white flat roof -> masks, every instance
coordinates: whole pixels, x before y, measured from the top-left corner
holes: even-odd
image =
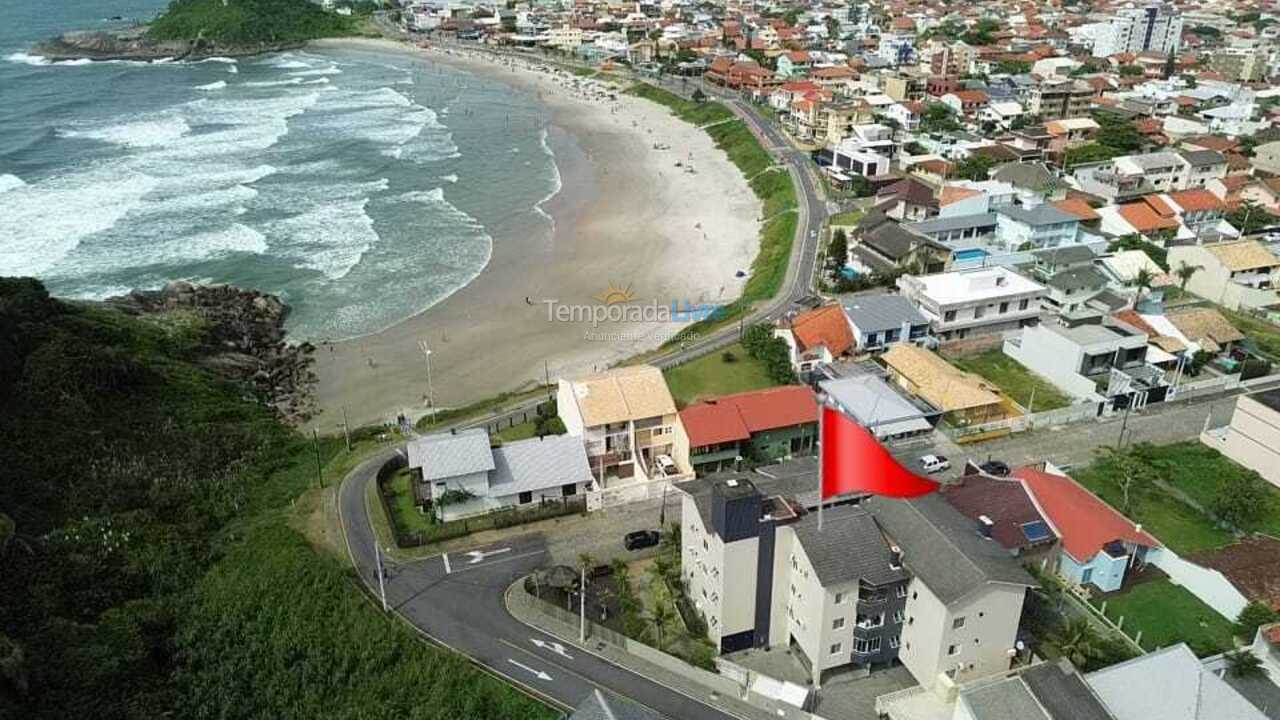
[[[917,277],[927,295],[940,304],[950,304],[1029,293],[1044,292],[1045,287],[1001,266],[995,266],[977,269],[957,271]]]

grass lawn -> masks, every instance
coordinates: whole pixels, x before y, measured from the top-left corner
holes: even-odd
[[[503,442],[507,442],[531,438],[536,436],[536,422],[531,420],[502,429],[502,430],[492,436]]]
[[[1106,614],[1113,619],[1124,617],[1123,629],[1132,637],[1141,630],[1141,645],[1148,651],[1185,641],[1197,655],[1203,657],[1233,648],[1232,623],[1186,590],[1164,579],[1136,585],[1122,594],[1107,599]]]
[[[671,369],[664,373],[669,388],[678,406],[683,407],[704,398],[765,388],[775,385],[760,362],[749,356],[740,343],[735,343],[724,350],[713,353]],[[724,355],[727,351],[736,359],[732,362],[725,362]]]
[[[430,517],[420,511],[416,505],[411,485],[411,477],[409,469],[398,471],[387,484],[387,488],[393,491],[388,503],[394,517],[393,521],[402,532],[410,533],[429,532],[432,525]]]
[[[1221,484],[1226,477],[1247,475],[1249,471],[1213,449],[1195,440],[1161,446],[1141,445],[1134,450],[1156,468],[1161,479],[1178,488],[1204,507],[1211,507],[1220,490]],[[1254,523],[1247,524],[1241,529],[1280,536],[1280,491],[1267,483],[1265,487],[1272,499],[1267,512]]]
[[[1126,514],[1174,551],[1184,555],[1191,552],[1213,549],[1229,544],[1234,538],[1230,533],[1216,526],[1211,520],[1194,508],[1155,487],[1136,495],[1131,511]],[[1122,507],[1123,494],[1115,479],[1116,471],[1106,462],[1096,462],[1073,474],[1074,478],[1117,510]]]
[[[857,224],[865,214],[863,211],[857,210],[844,212],[833,215],[829,218],[829,225],[834,227],[839,226],[852,226]]]
[[[1219,312],[1234,326],[1248,337],[1256,346],[1259,353],[1274,363],[1280,363],[1280,327],[1265,320],[1247,314],[1229,310],[1223,307],[1216,306]]]
[[[981,376],[996,385],[1015,401],[1025,407],[1032,401],[1032,412],[1051,410],[1071,405],[1071,399],[1046,380],[1032,372],[997,348],[977,355],[951,361],[953,365]]]

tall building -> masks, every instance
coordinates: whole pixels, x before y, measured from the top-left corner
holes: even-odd
[[[1141,7],[1129,7],[1119,10],[1103,27],[1098,29],[1094,42],[1093,53],[1094,57],[1107,57],[1118,53],[1129,52],[1137,53],[1144,52],[1171,53],[1179,50],[1183,21],[1179,8],[1171,4],[1154,3]]]

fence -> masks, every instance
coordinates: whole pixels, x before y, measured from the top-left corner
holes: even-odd
[[[661,499],[667,494],[674,490],[673,484],[665,479],[624,485],[586,493],[586,510],[594,512],[601,509],[638,502]]]
[[[1182,558],[1167,548],[1163,548],[1148,554],[1148,561],[1166,573],[1171,581],[1187,590],[1228,620],[1234,622],[1248,601],[1232,583],[1219,571],[1203,567]]]

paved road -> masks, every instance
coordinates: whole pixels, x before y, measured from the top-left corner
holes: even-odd
[[[564,709],[575,707],[597,687],[640,703],[673,720],[733,720],[731,715],[576,648],[564,648],[555,638],[520,623],[507,612],[502,596],[512,582],[546,563],[546,541],[540,534],[512,537],[495,546],[484,546],[403,564],[387,562],[386,593],[389,607],[427,636],[470,657],[486,669]],[[379,585],[375,557],[375,538],[366,506],[366,489],[381,465],[396,451],[389,451],[362,464],[343,481],[338,491],[339,510],[351,560],[363,582],[377,598]]]

